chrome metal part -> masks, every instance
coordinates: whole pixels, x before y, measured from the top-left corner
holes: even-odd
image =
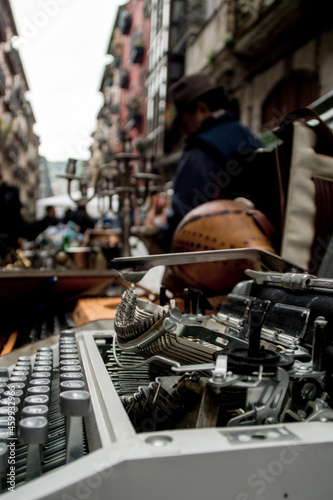
[[[135,257],[120,258],[116,258],[111,261],[110,266],[113,269],[119,271],[122,277],[129,282],[136,283],[142,279],[148,270],[154,267],[162,265],[178,265],[229,260],[242,259],[251,259],[261,264],[266,269],[270,271],[285,272],[289,270],[293,270],[297,272],[304,271],[298,265],[290,262],[273,253],[263,250],[255,248],[240,248],[238,249],[212,250],[195,252],[175,253],[143,256],[139,258]]]
[[[41,500],[82,497],[82,491],[88,496],[105,499],[111,495],[116,500],[136,496],[145,500],[155,500],[157,490],[161,500],[179,495],[203,498],[207,492],[207,483],[213,499],[221,493],[221,476],[226,495],[231,498],[253,498],[260,495],[249,487],[249,477],[257,486],[265,472],[267,478],[265,497],[274,500],[295,496],[310,500],[314,498],[330,498],[329,468],[333,457],[333,307],[330,287],[308,288],[305,277],[291,275],[275,282],[273,272],[237,285],[213,314],[181,312],[172,300],[163,307],[138,298],[133,285],[125,294],[114,321],[110,320],[106,329],[85,325],[76,329],[77,356],[84,371],[84,380],[91,398],[91,407],[84,423],[86,449],[84,455],[73,462],[66,463],[67,440],[64,417],[56,412],[50,421],[48,442],[43,453],[42,476],[23,483],[26,451],[17,447],[17,496],[19,500],[35,500],[37,491]],[[313,470],[320,472],[320,486],[313,486]],[[161,489],[162,471],[167,469],[169,474]],[[158,490],[155,482],[151,485],[151,477],[158,477]],[[55,360],[55,373],[62,364]],[[235,482],[235,462],[239,465]],[[200,481],[193,481],[194,473],[199,477]],[[7,418],[0,417],[1,426]],[[176,486],[169,478],[176,478]],[[311,478],[305,486],[305,477]]]

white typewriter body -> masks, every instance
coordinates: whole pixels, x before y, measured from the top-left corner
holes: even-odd
[[[75,329],[75,336],[91,401],[89,413],[84,422],[88,452],[82,457],[16,487],[15,498],[27,500],[120,499],[164,500],[176,498],[245,500],[332,499],[330,476],[333,453],[333,412],[325,383],[328,374],[324,369],[318,343],[324,346],[324,337],[316,333],[317,348],[310,348],[312,300],[285,308],[284,304],[268,318],[261,328],[261,343],[293,357],[293,367],[283,357],[283,363],[272,371],[253,370],[249,373],[226,368],[226,356],[210,357],[211,352],[223,350],[223,345],[244,346],[246,342],[240,333],[249,314],[254,286],[251,280],[242,284],[227,298],[226,307],[213,316],[180,314],[171,307],[163,308],[167,314],[145,332],[141,332],[127,344],[119,340],[119,330],[113,320],[91,323]],[[172,388],[183,377],[188,377],[186,397],[195,395],[196,405],[184,399],[166,401]],[[240,392],[245,398],[237,411],[219,410],[222,416],[217,417],[216,405],[223,407],[226,390],[234,398]],[[194,352],[192,348],[198,345],[203,357],[184,362],[177,351],[172,359],[170,345],[180,351]],[[271,286],[283,295],[286,285],[272,283],[271,277],[259,286],[261,291]],[[319,287],[315,292],[329,297],[330,308],[332,280],[324,280],[326,288]],[[147,407],[155,408],[162,398],[162,387],[165,395],[158,416]],[[55,368],[59,362],[56,342],[53,346]],[[272,329],[272,321],[284,316],[285,321]],[[306,295],[304,279],[296,296]],[[300,329],[292,335],[287,330],[290,323]],[[12,492],[3,491],[4,499]],[[169,334],[169,343],[162,338]],[[140,300],[136,305],[142,313]],[[199,340],[191,338],[198,332]],[[154,364],[154,376],[149,372]],[[259,300],[268,303],[265,296]],[[145,362],[155,356],[155,361]]]

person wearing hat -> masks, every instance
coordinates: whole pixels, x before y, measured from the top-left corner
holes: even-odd
[[[237,173],[237,164],[233,159],[244,151],[251,151],[262,147],[260,140],[247,128],[239,122],[235,114],[228,110],[228,101],[222,86],[214,84],[206,75],[198,74],[192,74],[181,78],[170,87],[170,92],[177,111],[177,120],[181,126],[182,132],[186,139],[186,144],[177,168],[176,174],[173,182],[173,193],[170,210],[166,224],[155,237],[155,243],[165,252],[170,252],[173,235],[178,224],[187,213],[198,205],[220,198],[229,198],[228,187],[230,177]]]

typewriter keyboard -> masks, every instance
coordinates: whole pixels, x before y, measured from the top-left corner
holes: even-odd
[[[20,356],[12,369],[0,366],[0,491],[10,491],[12,482],[16,487],[79,458],[88,453],[87,449],[83,419],[88,414],[90,403],[90,395],[87,388],[74,333],[74,330],[62,330],[57,348],[57,364],[54,359],[56,353],[52,347],[39,347],[34,356]]]

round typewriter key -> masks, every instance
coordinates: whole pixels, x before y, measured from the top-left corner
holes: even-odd
[[[67,354],[78,354],[78,352],[77,348],[61,348],[60,351],[60,355]]]
[[[8,383],[9,377],[7,376],[5,377],[0,377],[0,383]]]
[[[12,376],[14,371],[23,371],[29,373],[31,373],[31,366],[29,365],[20,364],[16,364],[13,369]]]
[[[59,353],[61,354],[65,354],[68,349],[75,352],[68,352],[69,354],[73,353],[77,353],[77,347],[76,343],[65,343],[59,345]]]
[[[61,382],[67,380],[83,380],[83,374],[78,372],[67,372],[65,373],[61,373],[60,376],[60,380]]]
[[[15,427],[17,424],[17,420],[18,422],[21,413],[21,409],[17,408],[17,406],[0,406],[0,419],[3,423],[5,419],[6,419],[8,423],[7,429],[11,428],[11,431],[15,431]],[[3,425],[0,426],[3,427]]]
[[[63,359],[65,360],[61,360],[59,364],[60,366],[73,365],[79,365],[80,361],[77,359]]]
[[[15,390],[8,390],[4,391],[2,398],[3,397],[14,397],[21,398],[25,395],[24,394],[23,390],[17,389]]]
[[[11,397],[7,397],[0,399],[0,407],[3,408],[7,408],[11,411],[15,413],[16,413],[15,407],[19,411],[21,410],[23,403],[23,398],[14,397],[10,396]]]
[[[27,361],[31,363],[31,358],[28,356],[20,356],[18,359],[19,363],[21,361]]]
[[[43,416],[35,416],[31,417],[24,417],[19,423],[18,433],[19,441],[27,445],[27,453],[26,462],[25,479],[27,482],[42,475],[42,463],[43,455],[41,445],[47,441],[48,435],[48,420]]]
[[[25,371],[29,373],[31,372],[31,366],[27,365],[17,364],[15,364],[13,368],[13,371]],[[13,375],[13,372],[12,373]]]
[[[59,345],[62,345],[67,343],[70,344],[76,344],[76,339],[71,337],[61,337],[59,341]]]
[[[39,372],[39,371],[31,374],[31,380],[36,379],[47,378],[51,378],[51,373],[49,371],[45,371]]]
[[[81,372],[81,366],[79,365],[65,365],[60,367],[60,371],[61,373],[68,372]]]
[[[72,359],[79,359],[79,355],[77,354],[62,354],[61,356],[61,360]]]
[[[44,394],[34,394],[36,395],[31,395],[26,397],[24,400],[24,406],[37,405],[48,405],[50,401],[50,397]]]
[[[45,361],[41,362],[37,361],[34,365],[33,371],[35,372],[38,371],[49,371],[53,370],[53,362],[48,362],[50,361],[44,362]],[[42,369],[45,368],[45,370]]]
[[[19,371],[15,369],[14,371],[13,369],[12,376],[19,376],[19,377],[21,376],[29,378],[30,372],[23,370],[25,371]]]
[[[85,391],[67,391],[60,393],[59,397],[60,405],[61,412],[66,416],[70,417],[77,416],[85,416],[88,414],[90,403],[90,396],[89,392]]]
[[[52,361],[53,359],[53,355],[51,354],[37,354],[35,358],[35,362],[38,361]]]
[[[69,342],[65,341],[67,342],[60,342],[59,345],[59,352],[61,352],[66,349],[72,349],[77,350],[77,345],[75,341]]]
[[[75,336],[75,330],[73,329],[65,329],[61,331],[60,332],[60,338],[69,337],[71,338]]]
[[[0,383],[0,388],[1,388],[5,389],[7,385],[7,383],[3,382]]]
[[[0,416],[0,427],[2,428],[6,428],[8,429],[12,424],[11,420],[7,417],[9,416]]]
[[[26,384],[22,382],[11,382],[13,383],[6,384],[6,389],[9,390],[22,390],[24,393],[26,390]]]
[[[60,383],[60,390],[61,392],[71,390],[84,390],[85,386],[85,383],[81,380],[65,380]]]
[[[21,411],[22,410],[17,407],[4,407],[0,406],[0,418],[3,422],[5,418],[8,422],[7,430],[9,427],[13,432],[15,429],[15,427],[20,416]]]
[[[35,367],[36,363],[38,367],[38,363],[48,361],[51,367],[52,365],[53,367],[53,358],[51,357],[37,356],[39,357],[36,357],[34,365]]]
[[[27,392],[28,396],[36,394],[44,394],[50,396],[50,387],[46,385],[42,385],[44,386],[32,386],[28,387]]]
[[[25,406],[22,410],[22,417],[39,416],[43,416],[47,418],[48,418],[49,410],[48,406],[44,405],[33,405],[29,406]]]
[[[52,366],[53,368],[53,358],[43,358],[45,357],[41,358],[39,357],[35,359],[35,363],[34,366],[42,366],[44,365],[39,365],[40,362],[47,361],[49,362],[49,366]]]
[[[51,384],[51,379],[49,378],[38,378],[30,380],[29,385],[29,387],[40,386],[50,386]]]
[[[15,406],[19,407],[21,405],[21,401],[20,398],[11,396],[10,397],[6,397],[1,399],[0,402],[0,406],[15,407]]]
[[[8,459],[9,453],[8,448],[6,443],[0,443],[0,485],[2,476],[6,473],[8,465]]]
[[[4,416],[7,417],[15,417],[15,419],[18,415],[19,410],[18,407],[3,406],[2,408],[0,405],[0,417]]]
[[[16,382],[21,382],[27,385],[28,381],[28,377],[24,376],[11,376],[8,381],[8,385],[9,385]]]
[[[48,433],[48,421],[45,417],[41,416],[35,416],[22,419],[19,423],[19,439],[22,443],[27,444],[42,444],[47,441]]]
[[[36,352],[39,353],[53,353],[53,349],[50,347],[41,347],[39,348],[38,348]]]
[[[5,443],[9,442],[9,441],[12,436],[13,438],[12,433],[10,429],[3,428],[0,428],[0,443]]]
[[[16,362],[14,366],[14,369],[20,369],[24,370],[31,371],[31,363],[29,362]]]
[[[51,360],[37,360],[36,362],[35,360],[34,367],[39,366],[51,366],[53,365],[53,361]]]
[[[29,368],[30,366],[31,368],[31,362],[30,358],[29,360],[22,360],[18,359],[18,360],[15,364],[15,366],[24,366]]]
[[[42,372],[50,372],[52,371],[52,367],[50,366],[36,366],[33,371],[35,372],[33,373]]]
[[[53,358],[49,358],[39,357],[35,359],[34,367],[35,366],[43,366],[42,364],[39,363],[47,361],[48,363],[49,364],[45,365],[44,366],[52,366],[53,368]]]

